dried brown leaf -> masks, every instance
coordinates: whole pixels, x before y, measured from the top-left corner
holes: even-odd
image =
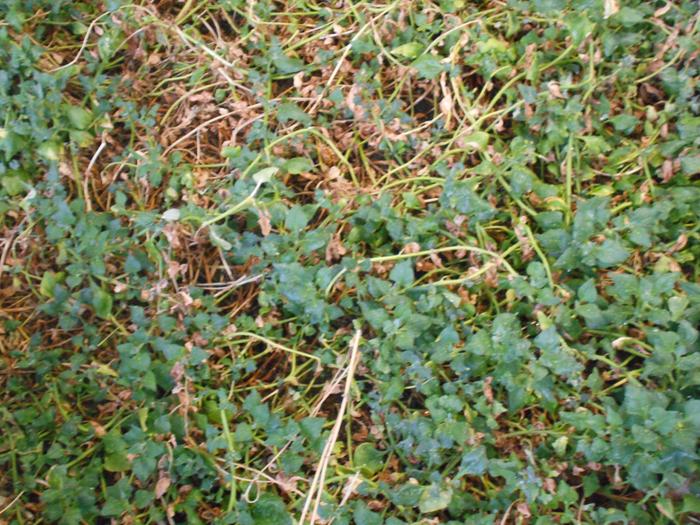
[[[171,485],[171,480],[167,472],[161,472],[158,480],[156,484],[154,493],[156,498],[158,499],[162,498],[165,493]]]
[[[619,5],[617,0],[604,0],[604,18],[606,19],[616,14],[619,10]]]

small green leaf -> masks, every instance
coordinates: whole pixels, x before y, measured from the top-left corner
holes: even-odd
[[[411,285],[415,279],[412,263],[407,259],[396,264],[390,273],[390,279],[399,286],[404,287]]]
[[[221,150],[221,156],[228,159],[234,158],[238,157],[241,153],[242,149],[240,146],[224,146]]]
[[[424,489],[419,501],[419,508],[421,512],[425,514],[435,512],[447,508],[452,499],[453,492],[450,486],[441,486],[436,484],[432,484]]]
[[[695,156],[688,156],[680,158],[681,169],[685,175],[690,176],[700,173],[700,154]]]
[[[67,116],[69,121],[75,128],[79,130],[83,130],[87,129],[92,121],[93,117],[91,112],[81,107],[77,106],[69,106],[67,110]]]
[[[62,145],[54,141],[45,141],[38,147],[37,152],[40,156],[48,160],[54,161],[58,161],[62,155],[63,149]]]
[[[479,446],[470,450],[463,455],[460,468],[460,474],[474,475],[479,476],[485,472],[488,465],[488,459],[486,453],[486,448],[483,446]]]
[[[618,265],[624,262],[629,256],[628,250],[617,240],[608,239],[598,246],[596,252],[598,263],[601,267],[610,267]]]
[[[255,182],[259,184],[265,183],[270,181],[273,176],[280,170],[276,167],[269,167],[261,170],[255,173],[252,177]]]
[[[131,467],[130,463],[125,452],[120,451],[109,454],[105,457],[104,464],[104,469],[110,472],[121,472],[128,471]]]
[[[645,18],[643,13],[640,10],[632,8],[628,6],[624,6],[619,10],[615,16],[616,19],[622,23],[622,25],[629,27],[639,23],[643,22]]]
[[[478,151],[482,151],[488,146],[489,140],[489,134],[485,132],[481,131],[476,131],[464,137],[462,140],[466,147],[474,149]]]
[[[414,61],[412,65],[418,72],[420,77],[432,80],[437,77],[440,73],[444,71],[444,67],[435,56],[428,54],[424,54]]]
[[[564,21],[572,37],[573,42],[576,46],[580,45],[583,41],[595,28],[595,23],[591,22],[585,14],[575,13],[571,13],[565,17]]]
[[[101,288],[95,287],[93,290],[93,295],[92,304],[96,314],[99,317],[105,319],[111,315],[113,302],[113,298],[111,294]]]
[[[288,212],[285,219],[285,228],[291,231],[300,231],[304,229],[308,223],[310,219],[305,212],[303,207],[299,205],[294,205]]]
[[[383,522],[381,515],[379,513],[371,511],[367,505],[362,501],[358,500],[355,504],[353,515],[354,525],[381,525]]]
[[[313,170],[314,166],[312,162],[308,159],[304,157],[296,157],[288,160],[283,164],[282,168],[289,174],[296,175],[309,172]]]
[[[395,55],[410,59],[416,59],[425,47],[423,45],[417,42],[411,42],[404,44],[397,47],[390,52]]]
[[[360,468],[366,471],[371,475],[381,470],[384,464],[382,452],[376,449],[372,443],[363,443],[358,446],[355,449],[353,457],[353,464],[356,468]]]
[[[263,493],[256,502],[252,504],[251,515],[254,525],[292,525],[293,521],[289,513],[287,512],[285,502],[278,496],[271,493]]]
[[[620,114],[610,119],[610,121],[613,125],[616,131],[621,132],[625,134],[629,134],[633,132],[635,128],[639,121],[635,116],[627,114]]]
[[[70,130],[69,133],[70,141],[74,144],[81,148],[89,147],[94,141],[94,136],[90,133],[85,131],[77,130]]]
[[[558,456],[563,457],[566,452],[566,450],[568,443],[568,437],[564,435],[560,437],[554,441],[553,446],[554,450]]]
[[[310,125],[312,120],[310,116],[300,108],[296,103],[286,102],[279,105],[277,112],[277,118],[280,123],[284,123],[290,121],[298,122],[306,126]]]
[[[273,48],[270,54],[271,61],[274,66],[280,73],[287,74],[292,74],[302,70],[304,68],[305,64],[302,59],[285,54],[279,46]]]
[[[225,251],[228,251],[232,249],[233,245],[219,235],[215,227],[210,225],[209,230],[209,237],[212,243],[216,246],[220,248]]]
[[[323,427],[326,422],[325,418],[317,417],[307,417],[302,419],[299,424],[302,435],[308,439],[312,441],[317,440],[321,435]]]
[[[105,61],[111,59],[113,55],[116,51],[120,43],[119,35],[114,31],[109,31],[99,38],[97,46],[100,58]]]
[[[54,297],[54,292],[55,286],[64,280],[65,276],[65,272],[58,272],[46,271],[43,275],[40,285],[40,293],[47,297]]]

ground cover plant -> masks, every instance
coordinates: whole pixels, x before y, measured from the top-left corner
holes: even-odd
[[[0,524],[160,523],[393,525],[408,524],[699,523],[700,519],[700,283],[700,174],[699,7],[692,1],[557,0],[341,2],[139,1],[2,0],[0,12]]]

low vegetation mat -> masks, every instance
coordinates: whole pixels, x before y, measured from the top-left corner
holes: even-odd
[[[700,88],[700,12],[697,1],[581,0],[381,1],[3,0],[0,4],[0,524],[234,524],[238,525],[633,524],[700,523]]]

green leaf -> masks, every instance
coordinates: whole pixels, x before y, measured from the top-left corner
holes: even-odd
[[[93,117],[91,112],[81,107],[77,106],[69,106],[67,110],[67,116],[70,122],[75,128],[79,130],[83,130],[87,129],[92,121]]]
[[[99,56],[104,61],[111,59],[121,42],[120,35],[118,31],[111,30],[104,33],[99,39],[97,45]]]
[[[420,77],[432,80],[438,76],[445,69],[441,63],[435,56],[428,54],[424,54],[414,61],[412,65],[418,72]]]
[[[572,37],[573,44],[577,46],[581,44],[586,37],[595,29],[595,23],[591,22],[585,14],[575,13],[571,13],[565,17],[564,21]]]
[[[304,229],[308,223],[310,219],[303,207],[299,205],[294,205],[287,213],[285,220],[285,228],[293,232],[298,232]]]
[[[371,511],[363,501],[358,500],[355,504],[353,515],[354,525],[382,525],[383,521],[381,515],[378,513]]]
[[[10,196],[14,196],[19,194],[27,188],[26,183],[18,176],[5,175],[1,179],[2,185],[5,190]]]
[[[65,279],[65,272],[56,272],[48,271],[43,274],[39,289],[41,294],[47,297],[54,297],[55,286],[60,283]]]
[[[700,497],[692,495],[687,495],[683,497],[683,502],[682,507],[680,513],[695,513],[700,514]]]
[[[423,45],[417,42],[410,42],[399,46],[395,48],[390,52],[393,54],[405,58],[412,59],[416,59],[425,47]]]
[[[312,162],[306,157],[296,157],[288,160],[283,164],[282,168],[289,174],[296,175],[309,172],[313,170],[314,166]]]
[[[297,104],[290,102],[281,103],[277,110],[277,118],[279,122],[284,123],[291,121],[299,122],[305,126],[311,125],[312,120],[310,116],[300,108]]]
[[[642,22],[645,20],[644,14],[640,10],[632,8],[628,6],[623,6],[615,16],[615,18],[622,23],[622,25],[629,27]]]
[[[557,455],[561,457],[565,455],[568,443],[568,436],[561,436],[555,440],[552,446]]]
[[[258,184],[262,184],[270,181],[274,175],[276,175],[280,168],[274,167],[269,167],[261,170],[255,173],[252,177],[254,181]]]
[[[269,56],[270,56],[272,64],[280,73],[289,74],[297,73],[303,69],[305,65],[304,61],[299,58],[290,56],[286,54],[278,47],[274,47]]]
[[[596,288],[596,283],[594,279],[588,279],[584,284],[580,286],[577,292],[579,299],[586,302],[593,303],[597,300],[598,296]]]
[[[490,137],[488,133],[481,131],[477,131],[465,136],[462,140],[466,147],[474,149],[478,151],[483,151],[488,146]]]
[[[104,467],[106,471],[113,472],[123,472],[127,471],[132,467],[125,452],[121,451],[119,452],[115,452],[107,455],[104,460]]]
[[[483,446],[479,446],[470,450],[463,455],[460,467],[460,475],[471,475],[480,476],[485,472],[488,465],[488,459],[486,453],[486,448]]]
[[[616,131],[621,132],[625,134],[629,134],[633,132],[635,128],[639,121],[635,116],[627,114],[622,114],[614,117],[609,120],[613,125]]]
[[[390,273],[389,277],[394,283],[401,287],[406,287],[412,284],[415,279],[412,263],[407,259],[396,264]]]
[[[425,514],[439,511],[445,509],[451,503],[453,492],[451,487],[433,484],[424,489],[419,500],[419,508],[421,512]]]
[[[241,153],[242,149],[240,146],[224,146],[221,150],[222,157],[229,159],[239,157]]]
[[[232,244],[222,237],[220,235],[216,227],[211,225],[208,232],[210,241],[216,246],[220,248],[225,251],[229,251],[233,248]]]
[[[63,149],[62,145],[57,142],[53,141],[45,141],[38,147],[37,152],[40,156],[48,160],[54,161],[58,161],[63,153]]]
[[[618,265],[626,261],[629,256],[629,252],[618,240],[606,239],[602,244],[597,247],[596,252],[597,261],[600,266],[606,268]]]
[[[287,511],[284,501],[277,495],[268,492],[261,495],[257,501],[251,505],[251,515],[254,525],[292,525],[293,521],[290,515]]]
[[[98,287],[93,287],[93,295],[92,304],[96,314],[99,318],[106,319],[111,315],[113,302],[113,298],[110,293]]]
[[[685,175],[690,176],[700,173],[700,154],[695,156],[690,156],[680,157],[681,169]]]
[[[94,141],[94,136],[90,133],[85,131],[75,130],[70,130],[69,133],[70,141],[77,146],[82,148],[90,146]]]
[[[302,419],[299,424],[302,435],[308,439],[312,441],[316,440],[321,437],[322,429],[326,422],[325,418],[317,417],[307,417]]]
[[[355,449],[353,457],[353,464],[356,468],[360,468],[372,475],[381,470],[384,464],[383,459],[383,453],[375,448],[372,443],[363,443],[358,446]]]

